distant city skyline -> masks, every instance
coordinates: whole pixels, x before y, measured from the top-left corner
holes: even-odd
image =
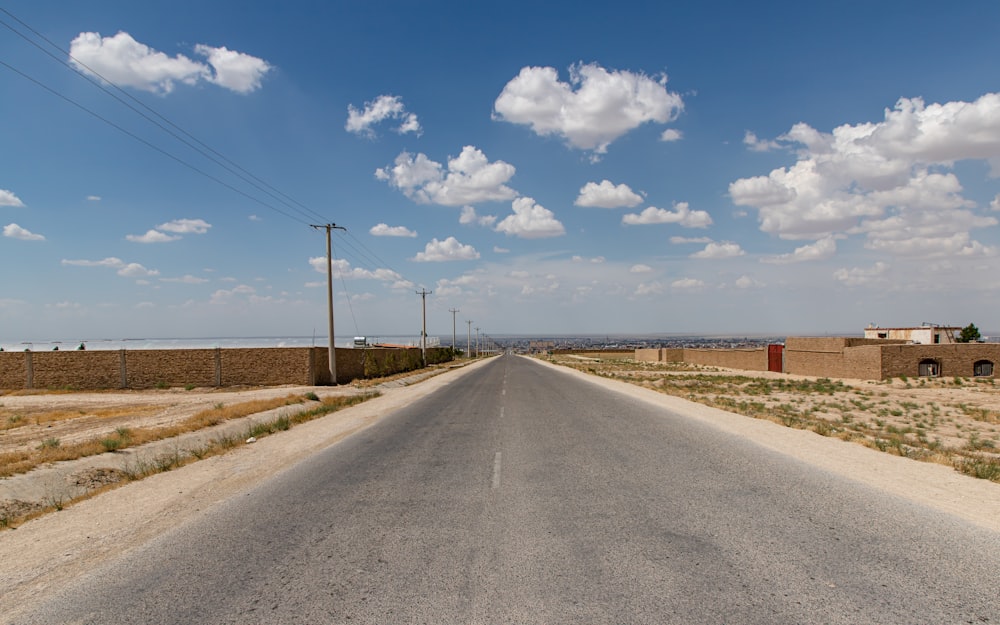
[[[1000,92],[991,61],[999,54],[1000,3],[976,0],[946,6],[926,1],[830,4],[709,2],[688,6],[650,3],[438,3],[170,2],[121,3],[98,0],[52,8],[35,2],[0,8],[0,131],[5,149],[0,152],[0,341],[143,337],[310,336],[327,332],[325,239],[313,226],[334,223],[347,229],[334,233],[335,335],[420,335],[423,290],[427,289],[427,333],[451,339],[454,308],[460,331],[469,319],[493,335],[857,335],[870,323],[903,327],[927,321],[1000,333]]]

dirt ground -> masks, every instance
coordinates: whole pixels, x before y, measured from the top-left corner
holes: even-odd
[[[998,465],[996,479],[1000,482],[1000,383],[993,378],[899,378],[883,381],[817,378],[768,372],[758,372],[673,363],[653,363],[574,356],[560,356],[551,361],[589,373],[620,380],[729,411],[856,442],[898,455],[950,465],[967,461],[981,461]]]
[[[414,384],[383,385],[381,396],[250,444],[239,445],[227,453],[134,481],[0,533],[0,624],[9,622],[39,598],[94,567],[125,554],[157,536],[200,517],[220,502],[248,491],[262,481],[406,405],[441,388],[482,362]],[[848,479],[866,484],[890,497],[901,497],[1000,534],[1000,484],[964,475],[947,466],[904,458],[826,436],[714,408],[611,377],[569,370],[571,374],[654,404]],[[4,410],[42,415],[58,399],[58,410],[80,413],[78,425],[72,419],[40,420],[33,431],[36,436],[81,436],[105,432],[119,416],[99,417],[98,410],[110,406],[134,406],[140,420],[176,419],[215,403],[243,401],[248,395],[298,393],[306,388],[289,388],[228,391],[164,391],[136,393],[90,393],[77,396],[5,395],[0,398]],[[53,476],[63,486],[71,474],[101,475],[100,466],[77,467]],[[23,478],[37,494],[45,472],[56,468],[44,467]],[[946,394],[925,397],[928,401],[979,400],[983,397]],[[9,498],[18,477],[0,479],[0,499]],[[310,388],[317,392],[357,392],[349,389]],[[120,464],[124,453],[101,454]],[[914,401],[922,395],[903,394],[899,401]],[[592,361],[583,361],[585,368],[594,366]],[[901,382],[899,392],[910,392]],[[720,376],[731,376],[732,372],[716,372]]]

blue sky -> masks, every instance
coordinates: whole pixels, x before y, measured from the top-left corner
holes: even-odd
[[[932,322],[1000,329],[1000,81],[998,77],[1000,3],[802,2],[599,3],[333,2],[153,2],[9,3],[0,4],[0,339],[325,335],[325,239],[310,224],[333,222],[348,229],[334,234],[336,334],[418,335],[421,289],[427,289],[428,333],[448,336],[455,308],[460,332],[468,319],[489,334],[656,333],[755,334],[859,333],[868,323],[895,326]]]

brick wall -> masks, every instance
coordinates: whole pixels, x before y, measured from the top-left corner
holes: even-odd
[[[660,353],[660,360],[663,362],[684,362],[684,354],[685,350],[682,348],[661,348]]]
[[[636,349],[634,355],[634,360],[641,362],[661,362],[661,349],[657,348],[647,348],[645,349]]]
[[[994,364],[994,378],[1000,377],[1000,344],[970,344],[908,345],[894,345],[881,348],[882,364],[880,377],[884,378],[905,376],[912,377],[919,377],[919,363],[925,359],[933,359],[939,363],[939,377],[973,377],[974,362],[986,359]]]
[[[707,349],[685,348],[683,352],[683,362],[701,365],[757,371],[766,371],[768,367],[767,348],[747,349]]]
[[[28,386],[27,377],[27,370],[26,361],[30,352],[0,352],[0,388],[7,389],[20,389]]]
[[[881,350],[885,345],[905,345],[906,341],[839,337],[788,337],[784,345],[785,373],[810,376],[867,379],[881,379]]]
[[[329,385],[328,352],[326,348],[257,348],[211,349],[18,352],[0,352],[0,389],[56,389],[67,388],[82,389],[175,387],[192,385],[200,387],[248,385]],[[337,381],[342,384],[357,379],[388,375],[416,369],[422,365],[420,348],[386,348],[356,349],[336,348]],[[452,359],[449,348],[431,348],[427,350],[428,364],[437,364]]]

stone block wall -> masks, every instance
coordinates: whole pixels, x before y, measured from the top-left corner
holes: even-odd
[[[324,348],[218,348],[210,349],[18,352],[0,352],[0,389],[61,389],[66,388],[86,390],[117,388],[143,389],[161,387],[195,386],[200,387],[228,386],[321,385],[329,384],[328,350]],[[358,349],[336,348],[337,383],[343,384],[358,379],[390,375],[420,368],[422,362],[420,348],[384,348]],[[452,359],[449,348],[432,348],[427,350],[428,364],[438,364]]]

